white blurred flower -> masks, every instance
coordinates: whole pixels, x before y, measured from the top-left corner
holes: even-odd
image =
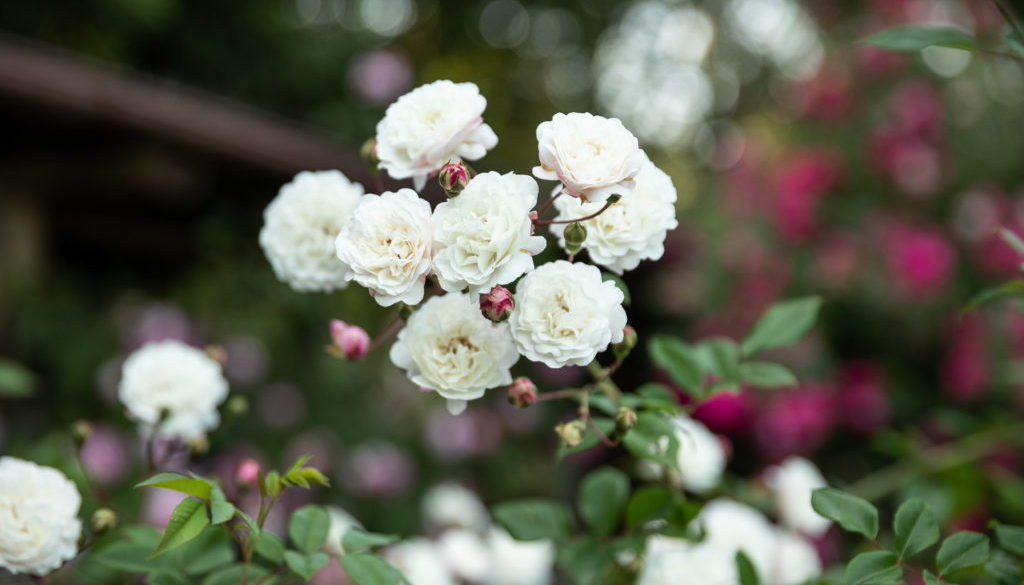
[[[600,271],[594,266],[564,261],[555,261],[543,265],[528,274],[519,281],[515,297],[515,307],[508,321],[513,338],[521,354],[533,361],[539,361],[555,369],[568,365],[586,365],[611,343],[621,342],[627,315],[622,307],[623,293],[612,282],[602,281]]]
[[[143,432],[187,440],[201,437],[218,425],[220,420],[217,408],[227,397],[228,387],[219,363],[200,350],[175,340],[166,340],[147,344],[132,353],[124,362],[118,395],[127,410],[129,417],[138,422]]]
[[[331,555],[336,556],[340,556],[346,553],[342,543],[345,533],[352,528],[362,528],[361,523],[344,509],[334,506],[324,506],[328,513],[330,521],[327,539],[325,546],[326,551]]]
[[[607,200],[612,194],[627,195],[633,191],[636,177],[646,160],[635,136],[626,129],[618,119],[601,117],[586,113],[559,114],[550,121],[541,123],[537,129],[540,165],[533,168],[533,174],[540,179],[560,181],[569,194],[589,202]]]
[[[530,212],[537,202],[538,188],[534,178],[522,175],[489,172],[475,176],[458,196],[438,205],[433,216],[434,259],[433,266],[441,285],[446,291],[455,292],[468,288],[473,293],[487,292],[495,285],[509,283],[534,267],[533,256],[543,250],[546,242],[543,237],[531,235],[532,227]]]
[[[708,544],[655,536],[650,538],[644,553],[644,561],[643,568],[636,582],[637,585],[736,585],[738,578],[734,556],[730,557],[727,553]]]
[[[384,552],[384,557],[395,566],[412,585],[458,585],[456,578],[452,575],[435,545],[425,538],[412,538],[389,548]]]
[[[821,576],[822,568],[820,559],[814,547],[798,535],[781,529],[775,529],[773,564],[771,572],[760,576],[764,585],[796,585]]]
[[[404,370],[411,381],[423,388],[431,389],[448,399],[448,408],[455,415],[465,409],[466,401],[481,397],[487,389],[510,384],[512,380],[509,370],[519,357],[506,326],[493,324],[481,314],[478,305],[469,295],[462,293],[449,293],[442,296],[431,298],[411,316],[390,352],[391,362]]]
[[[476,161],[497,144],[498,139],[491,128],[481,120],[487,102],[474,83],[456,83],[446,80],[440,80],[419,87],[401,97],[388,108],[383,119],[378,123],[376,137],[379,166],[395,179],[412,178],[417,191],[423,187],[428,177],[452,159],[459,158]]]
[[[553,573],[555,558],[555,548],[553,542],[546,540],[524,542],[513,539],[504,529],[492,527],[487,536],[492,562],[492,571],[483,581],[483,585],[549,585],[553,580]]]
[[[480,581],[490,573],[492,569],[491,555],[483,539],[476,532],[465,529],[452,529],[443,533],[437,541],[436,546],[439,553],[452,573],[462,580],[475,583]]]
[[[720,440],[703,424],[685,415],[678,415],[671,420],[676,429],[676,438],[679,443],[677,458],[679,470],[670,472],[669,477],[675,485],[696,493],[705,493],[716,487],[721,481],[726,465],[726,455]]]
[[[702,529],[705,536],[702,543],[725,554],[726,558],[734,559],[738,551],[743,551],[750,560],[759,575],[765,576],[770,574],[775,562],[775,529],[760,512],[746,505],[724,498],[719,498],[707,503],[691,524],[691,528],[696,534]]]
[[[386,192],[380,195],[364,195],[336,239],[337,257],[351,268],[347,277],[372,291],[375,300],[382,306],[390,306],[398,302],[414,305],[423,300],[425,280],[430,268],[432,238],[430,205],[410,189],[401,189],[397,192]]]
[[[293,180],[282,187],[275,198],[264,211],[264,224],[260,232],[259,241],[278,279],[289,284],[296,291],[321,291],[326,292],[347,287],[346,275],[348,267],[336,257],[334,241],[364,192],[361,185],[349,181],[341,172],[333,171],[300,172]]]
[[[770,468],[765,473],[765,482],[771,492],[781,523],[791,529],[812,536],[820,536],[829,529],[831,522],[814,511],[811,502],[812,491],[827,486],[822,474],[813,463],[803,457],[791,456],[778,465]]]
[[[434,527],[462,527],[482,532],[488,526],[490,521],[488,512],[476,494],[470,490],[460,485],[452,483],[444,483],[433,487],[425,494],[422,504],[424,516],[427,525]]]
[[[664,241],[668,231],[677,227],[678,223],[675,217],[676,191],[669,176],[648,160],[636,178],[636,186],[633,192],[596,217],[582,222],[588,231],[583,247],[588,250],[591,261],[621,275],[624,271],[636,268],[642,260],[659,260],[664,252]],[[602,203],[585,203],[576,198],[561,196],[556,199],[553,204],[558,211],[557,220],[574,220],[594,214],[604,207]],[[559,239],[561,246],[565,247],[564,231],[566,224],[551,224],[551,230]]]
[[[12,457],[0,457],[0,567],[16,574],[47,575],[77,554],[78,541],[81,535],[81,521],[77,518],[82,499],[75,485],[58,470]]]

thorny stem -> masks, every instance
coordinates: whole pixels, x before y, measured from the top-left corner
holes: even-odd
[[[1008,9],[1001,0],[993,0],[993,2],[1006,21],[1010,24],[1019,40],[1024,44],[1024,33]]]
[[[568,220],[554,220],[536,221],[534,225],[542,226],[556,224],[566,224],[586,221],[594,218],[602,214],[615,203],[612,201],[608,201],[601,209],[594,213],[581,218]]]

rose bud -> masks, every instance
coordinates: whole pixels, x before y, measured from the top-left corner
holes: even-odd
[[[625,359],[636,345],[638,338],[636,331],[632,326],[626,325],[623,330],[623,338],[621,342],[612,345],[612,349],[616,359],[621,360]]]
[[[480,296],[480,308],[483,315],[494,323],[506,321],[514,308],[514,303],[513,294],[506,288],[497,284],[487,293]]]
[[[635,425],[637,418],[636,412],[631,409],[624,407],[620,407],[615,416],[614,421],[616,426],[616,430],[620,435],[624,434]]]
[[[360,156],[369,164],[372,169],[376,170],[379,162],[377,154],[377,143],[375,139],[371,138],[362,145],[360,149]]]
[[[336,347],[345,358],[350,361],[356,361],[365,356],[369,349],[370,340],[366,331],[360,327],[348,324],[340,320],[334,319],[330,321],[330,330],[333,341]]]
[[[438,176],[439,184],[449,197],[455,197],[465,188],[469,181],[469,172],[465,165],[460,162],[452,162],[443,166],[440,170]]]
[[[91,522],[94,532],[98,534],[105,532],[116,527],[118,518],[116,512],[109,508],[105,508],[96,509],[91,518]]]
[[[76,444],[80,446],[87,440],[92,433],[92,426],[87,420],[78,420],[73,423],[71,427],[71,435]]]
[[[580,445],[583,441],[586,430],[585,424],[581,419],[577,419],[564,423],[560,424],[555,427],[555,432],[560,438],[564,446],[568,448],[574,447]]]
[[[254,485],[257,483],[261,469],[260,463],[251,457],[242,461],[236,470],[235,477],[236,482],[240,485],[247,486]]]
[[[536,401],[537,395],[537,389],[535,385],[529,378],[524,377],[520,377],[515,379],[508,389],[508,401],[515,406],[523,408],[530,406]]]
[[[576,254],[582,248],[587,236],[587,229],[579,222],[575,222],[569,224],[565,229],[563,233],[566,251],[571,255]]]

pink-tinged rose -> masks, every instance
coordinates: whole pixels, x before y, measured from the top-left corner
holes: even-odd
[[[845,425],[856,432],[865,433],[872,433],[884,427],[890,417],[890,405],[886,391],[883,373],[880,368],[868,362],[856,361],[845,365],[841,371],[838,398],[838,411]]]
[[[753,400],[749,392],[745,390],[739,393],[724,393],[718,394],[699,404],[693,412],[692,418],[701,422],[713,432],[734,437],[745,435],[750,431],[750,426],[754,416],[754,405]]]
[[[853,97],[848,76],[834,68],[823,68],[819,74],[813,78],[800,84],[797,89],[797,106],[803,115],[829,123],[839,123],[847,121],[853,106]]]
[[[513,295],[508,289],[500,285],[496,285],[490,289],[490,291],[480,296],[480,307],[484,316],[491,321],[497,323],[507,320],[515,306],[514,302]]]
[[[330,320],[330,332],[334,343],[336,347],[346,359],[350,361],[356,361],[364,357],[369,349],[370,341],[369,336],[365,330],[360,327],[348,324],[343,321],[336,319]]]
[[[901,86],[894,95],[891,104],[891,109],[897,122],[897,128],[901,134],[912,136],[924,141],[933,142],[941,138],[943,109],[940,97],[936,89],[927,83],[918,81],[912,81]]]
[[[754,423],[754,442],[768,461],[777,461],[794,454],[806,455],[820,447],[834,427],[836,421],[834,387],[822,384],[810,384],[797,389],[777,393],[763,406]]]
[[[889,224],[882,235],[882,253],[887,263],[888,270],[900,293],[915,298],[923,296],[936,296],[944,292],[952,279],[957,262],[956,251],[946,237],[940,230],[930,227],[917,227],[898,224]]]
[[[537,386],[528,378],[524,377],[520,377],[515,379],[508,389],[508,402],[513,405],[522,408],[532,405],[537,400]]]
[[[946,355],[941,365],[940,374],[942,385],[947,395],[959,402],[969,402],[977,399],[984,394],[991,379],[992,374],[989,358],[989,346],[983,318],[976,313],[967,313],[953,325]]]
[[[241,486],[250,486],[255,485],[261,472],[261,467],[259,462],[251,458],[249,458],[242,461],[237,468],[235,475],[235,482]]]
[[[469,172],[466,166],[460,162],[450,162],[442,167],[438,174],[438,181],[441,187],[450,198],[456,196],[466,187],[469,182]]]
[[[83,466],[91,481],[103,486],[115,485],[124,479],[130,463],[128,451],[124,438],[114,429],[104,426],[94,426],[82,445],[80,453]]]

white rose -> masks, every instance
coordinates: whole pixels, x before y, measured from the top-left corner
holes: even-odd
[[[15,574],[24,573],[42,576],[52,572],[77,554],[78,541],[81,535],[81,523],[77,516],[79,512],[81,497],[75,485],[58,470],[11,457],[0,457],[0,567]]]
[[[459,527],[472,529],[481,532],[488,526],[490,521],[488,512],[475,493],[458,484],[448,483],[435,486],[426,493],[423,500],[424,517],[427,525],[435,527]]]
[[[596,217],[582,222],[588,233],[583,246],[588,252],[591,261],[621,275],[624,271],[636,268],[642,260],[659,260],[664,252],[664,241],[668,231],[677,227],[678,223],[675,217],[676,191],[669,176],[652,164],[647,161],[636,178],[636,188],[629,196],[623,198]],[[556,220],[572,220],[582,218],[598,212],[605,204],[598,202],[586,203],[577,198],[562,196],[555,199],[553,206],[559,211]],[[559,239],[561,246],[565,248],[564,231],[567,224],[551,224],[551,230]]]
[[[771,573],[759,576],[765,585],[795,585],[806,582],[821,576],[822,568],[820,559],[814,547],[798,535],[781,529],[776,529],[774,545],[774,563]]]
[[[296,291],[321,291],[326,292],[347,287],[346,275],[348,267],[339,260],[335,251],[335,239],[364,192],[359,184],[351,182],[339,171],[300,172],[293,180],[282,187],[275,198],[264,211],[264,224],[260,232],[259,241],[278,279],[288,284]]]
[[[550,121],[541,123],[537,129],[540,165],[533,168],[533,174],[540,179],[561,181],[566,193],[589,202],[607,200],[612,194],[627,195],[633,191],[636,177],[647,160],[635,136],[626,129],[618,119],[610,119],[586,113],[559,114]]]
[[[538,188],[535,180],[527,176],[510,173],[502,175],[492,171],[475,176],[458,196],[438,205],[433,216],[434,259],[433,267],[440,284],[446,291],[455,292],[468,288],[473,293],[486,292],[495,285],[509,283],[534,267],[533,256],[543,250],[546,242],[543,237],[531,235],[532,221],[529,214],[537,202]]]
[[[404,370],[411,381],[423,388],[431,389],[448,399],[448,408],[455,415],[465,408],[466,401],[481,397],[487,389],[511,383],[510,369],[519,356],[505,325],[494,325],[481,314],[478,306],[468,294],[450,293],[445,295],[431,298],[411,316],[390,351],[391,362]]]
[[[556,261],[545,264],[530,272],[518,282],[515,298],[515,306],[508,321],[513,338],[521,354],[533,361],[541,362],[555,369],[568,365],[586,365],[611,343],[621,342],[627,315],[622,307],[623,293],[611,282],[602,281],[600,271],[594,266],[564,261]]]
[[[549,585],[553,580],[553,573],[555,558],[555,547],[551,541],[543,540],[526,542],[515,540],[503,529],[493,526],[487,536],[492,562],[492,571],[483,581],[484,585]]]
[[[476,533],[470,530],[462,529],[454,529],[444,532],[437,542],[436,546],[439,553],[452,573],[462,580],[470,582],[479,582],[491,572],[492,568],[491,554],[483,539]]]
[[[410,189],[402,189],[397,192],[386,192],[380,195],[364,195],[336,239],[337,257],[350,267],[347,277],[372,291],[375,299],[381,306],[389,306],[399,302],[414,305],[420,302],[424,295],[424,284],[431,264],[431,212],[429,204]]]
[[[727,553],[708,544],[657,536],[651,536],[645,548],[643,568],[637,580],[637,585],[735,585],[738,581],[734,557],[729,557]]]
[[[761,576],[769,575],[774,565],[775,553],[775,529],[760,512],[746,505],[728,499],[720,498],[707,503],[689,527],[698,535],[702,528],[705,535],[703,543],[722,552],[730,559],[734,559],[738,551],[743,551]]]
[[[344,536],[351,528],[362,528],[361,523],[345,510],[335,506],[326,506],[325,508],[329,516],[330,521],[328,534],[325,549],[328,553],[334,556],[340,556],[346,553],[342,543]]]
[[[449,570],[442,557],[434,545],[428,540],[424,538],[412,538],[389,548],[385,552],[384,557],[395,566],[412,585],[459,585]]]
[[[481,120],[487,102],[474,83],[456,83],[446,80],[440,80],[417,88],[401,97],[388,107],[384,118],[377,124],[376,151],[380,168],[385,169],[392,178],[399,179],[412,178],[417,191],[422,189],[428,177],[452,159],[459,158],[476,161],[497,144],[497,137],[491,128]]]
[[[829,529],[831,522],[814,511],[811,502],[812,491],[828,486],[819,470],[805,458],[793,456],[788,458],[779,465],[769,468],[765,473],[765,482],[771,492],[779,518],[782,524],[791,529],[812,536],[820,536]]]
[[[175,340],[166,340],[147,344],[130,354],[123,365],[118,397],[127,409],[129,417],[138,422],[144,432],[187,440],[201,437],[218,425],[220,420],[217,408],[227,397],[228,387],[219,363],[200,350]]]
[[[684,415],[678,415],[671,420],[677,430],[676,435],[679,445],[677,456],[679,471],[671,471],[669,477],[675,485],[696,493],[705,493],[716,487],[721,482],[726,463],[726,454],[720,441],[708,428],[701,423]]]

